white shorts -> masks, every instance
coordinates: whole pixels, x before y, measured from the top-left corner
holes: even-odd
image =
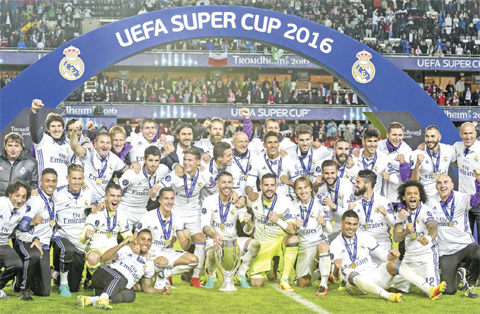
[[[118,211],[120,212],[126,217],[131,230],[139,223],[141,219],[147,212],[146,209],[144,212],[132,211],[126,208],[122,208],[122,209]]]
[[[409,267],[421,276],[431,286],[436,286],[440,284],[440,281],[438,269],[438,256],[436,248],[432,248],[432,252],[423,255],[419,260],[419,256],[415,257],[418,261],[410,261],[404,257],[403,263]],[[407,292],[409,291],[410,285],[405,279],[398,275],[396,275],[394,287],[402,291]]]
[[[366,270],[359,273],[361,277],[368,280],[378,286],[386,290],[392,287],[394,283],[394,279],[395,277],[391,275],[388,271],[386,266],[388,262],[385,262],[377,267]],[[347,289],[350,293],[355,294],[366,294],[366,293],[354,285],[347,281]]]
[[[247,252],[248,248],[247,241],[252,240],[254,240],[252,238],[242,237],[238,237],[237,240],[238,245],[240,249],[241,255],[242,257]],[[213,249],[214,245],[214,240],[210,238],[209,237],[206,241],[206,247],[205,245],[206,251]]]
[[[203,231],[201,227],[201,221],[200,214],[196,214],[192,213],[192,215],[187,215],[183,216],[182,214],[181,218],[184,223],[184,227],[185,229],[189,229],[191,235],[194,235],[198,233],[202,233],[203,235]]]
[[[307,247],[299,247],[296,269],[296,278],[300,278],[309,275],[311,276],[315,270],[316,266],[318,265],[317,252],[317,245],[311,245]]]
[[[167,268],[172,268],[174,267],[174,263],[181,257],[188,252],[178,250],[170,249],[165,249],[163,250],[152,250],[148,252],[152,255],[151,256],[152,260],[154,260],[158,257],[164,257],[168,262]],[[155,269],[157,270],[157,266]]]
[[[391,242],[383,243],[378,242],[379,246],[374,250],[380,249],[383,250],[388,253],[388,251],[392,250],[392,246]],[[379,258],[374,254],[370,254],[372,255],[372,260],[375,265],[380,265],[385,262]]]

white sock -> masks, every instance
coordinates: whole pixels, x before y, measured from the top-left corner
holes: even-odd
[[[60,273],[57,271],[53,269],[51,269],[51,275],[54,280],[57,280],[59,276]]]
[[[110,298],[108,294],[107,293],[103,293],[98,297],[101,299],[107,299],[108,300]]]
[[[217,264],[216,262],[214,249],[212,249],[207,252],[206,262],[206,266],[210,278],[215,278],[216,276],[216,272]]]
[[[319,256],[319,268],[321,275],[321,283],[320,285],[325,287],[326,289],[328,286],[328,279],[330,274],[331,264],[331,258],[329,253],[324,253]]]
[[[171,276],[188,272],[189,271],[193,268],[197,266],[197,264],[190,264],[188,265],[182,265],[176,266],[170,271],[171,275]]]
[[[63,285],[68,285],[68,271],[66,272],[60,272],[60,284]]]
[[[260,246],[259,242],[256,240],[251,240],[249,244],[248,245],[247,251],[242,259],[242,263],[237,273],[240,276],[245,276],[246,272],[251,268],[257,256]]]
[[[397,263],[397,271],[399,275],[407,281],[416,286],[429,295],[430,295],[430,285],[416,272],[405,264],[400,262],[400,266],[399,268]]]
[[[205,258],[205,242],[196,242],[195,245],[194,255],[197,256],[199,262],[198,263],[197,267],[194,269],[192,278],[199,278],[201,272],[204,266]]]
[[[93,297],[90,297],[91,303],[92,305],[99,299],[101,298],[97,296]]]
[[[366,293],[372,294],[373,295],[377,295],[388,300],[390,293],[389,293],[380,287],[371,282],[367,279],[362,277],[361,275],[358,275],[353,278],[353,283],[361,290]]]

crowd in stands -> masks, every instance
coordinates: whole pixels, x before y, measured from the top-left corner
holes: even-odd
[[[162,78],[156,76],[152,79],[134,77],[128,80],[115,77],[107,77],[97,76],[96,90],[85,91],[82,85],[66,100],[80,102],[107,102],[150,103],[173,104],[177,103],[188,104],[214,103],[247,104],[264,104],[268,105],[279,104],[319,104],[358,105],[362,103],[355,93],[347,89],[329,90],[322,85],[311,90],[297,89],[295,83],[286,78],[280,82],[275,77],[271,78],[266,77],[263,81],[255,81],[248,78],[244,82],[230,78],[226,80],[207,80],[204,74],[200,79],[187,77],[171,78],[166,77]]]
[[[254,7],[278,11],[308,19],[339,31],[368,45],[373,49],[381,53],[440,56],[451,55],[480,55],[480,45],[474,42],[480,39],[480,3],[475,0],[395,0],[318,0],[304,1],[296,0],[124,0],[0,0],[0,27],[1,47],[19,47],[55,48],[81,33],[81,20],[91,18],[104,18],[117,19],[161,9],[193,5],[234,5]],[[180,42],[165,48],[176,50],[219,50],[261,52],[266,48],[262,44],[250,41],[215,39],[211,41],[197,39]]]
[[[441,106],[478,106],[480,98],[480,90],[478,87],[473,90],[469,80],[468,79],[463,82],[462,80],[458,80],[454,85],[450,80],[447,84],[445,90],[438,86],[435,82],[427,83],[424,88],[427,93]]]

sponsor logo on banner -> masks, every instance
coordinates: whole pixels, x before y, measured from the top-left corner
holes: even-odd
[[[78,57],[80,50],[73,46],[64,49],[63,53],[65,56],[60,62],[59,66],[59,70],[62,77],[68,80],[73,81],[79,79],[83,75],[85,68],[82,59]]]
[[[356,61],[352,67],[352,75],[355,80],[360,83],[365,84],[370,82],[374,78],[375,74],[375,68],[372,62],[368,61],[373,57],[370,53],[364,50],[357,53],[356,57],[359,61]]]

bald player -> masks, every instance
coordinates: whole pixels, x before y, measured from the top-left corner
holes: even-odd
[[[239,190],[242,195],[245,195],[245,189],[247,184],[248,174],[252,167],[252,162],[253,158],[257,156],[256,150],[250,148],[255,145],[249,142],[248,135],[243,132],[237,132],[234,136],[232,141],[233,151],[233,159],[232,168],[236,169],[241,174],[240,179],[240,186]]]

